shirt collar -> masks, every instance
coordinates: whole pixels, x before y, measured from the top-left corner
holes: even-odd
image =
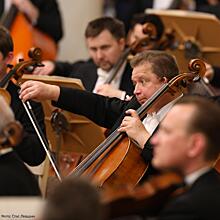
[[[10,148],[0,149],[0,156],[1,156],[8,153],[12,151],[13,150],[10,146]]]
[[[211,168],[212,167],[207,166],[209,167],[204,167],[196,171],[191,173],[185,177],[185,183],[189,186],[193,184],[197,179],[205,173],[209,171]]]

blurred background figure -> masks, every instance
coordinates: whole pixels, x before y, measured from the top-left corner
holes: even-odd
[[[196,10],[202,12],[213,14],[219,19],[220,19],[220,0],[206,0],[202,1],[196,0]]]
[[[46,0],[48,1],[40,0],[1,0],[0,3],[0,17],[1,17],[9,12],[10,7],[11,7],[13,3],[18,9],[20,11],[25,14],[27,18],[33,26],[37,28],[43,32],[47,34],[56,42],[57,42],[61,39],[63,35],[62,24],[61,14],[60,13],[58,4],[56,0]]]
[[[142,0],[132,0],[128,1],[124,0],[106,0],[104,4],[104,15],[106,12],[106,14],[114,16],[120,20],[124,22],[126,29],[127,33],[130,28],[131,21],[133,15],[139,13],[143,13],[147,8],[162,9],[179,9],[190,10],[194,10],[195,6],[195,4],[193,0],[165,0],[167,1],[161,0],[146,0],[148,1]]]
[[[89,220],[87,219],[96,220],[104,220],[105,211],[101,204],[100,196],[98,190],[93,186],[85,179],[71,178],[67,178],[59,185],[57,187],[51,195],[47,200],[45,207],[43,211],[42,218],[41,220],[59,220],[63,219],[74,220]]]
[[[57,56],[58,49],[57,45],[63,35],[62,24],[61,17],[57,1],[55,0],[41,1],[43,0],[8,0],[6,1],[2,0],[0,3],[0,8],[1,24],[7,28],[10,32],[12,36],[15,46],[14,48],[15,58],[13,61],[15,64],[20,59],[28,59],[27,53],[31,47],[37,47],[41,48],[44,52],[42,56],[45,59],[50,59],[54,60]]]
[[[164,26],[162,21],[159,16],[151,14],[139,13],[138,14],[134,14],[131,21],[131,26],[128,32],[127,37],[127,45],[130,46],[137,40],[143,39],[146,35],[143,31],[143,25],[147,23],[151,23],[154,25],[155,25],[157,33],[156,35],[156,39],[154,40],[158,41],[162,36],[164,31]]]

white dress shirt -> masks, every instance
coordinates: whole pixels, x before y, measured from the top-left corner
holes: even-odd
[[[144,123],[145,128],[151,136],[158,125],[163,119],[175,103],[181,96],[170,102],[161,108],[158,112],[154,112],[150,114],[149,113],[143,121],[143,125]]]
[[[209,171],[211,168],[212,167],[204,167],[186,176],[184,180],[187,186],[191,186],[197,179],[205,173]]]
[[[108,72],[100,68],[98,68],[97,71],[98,78],[97,80],[94,88],[93,91],[95,94],[97,91],[97,87],[101,85],[105,84],[105,81],[106,82],[108,78],[114,70],[114,68],[113,68],[109,71]],[[118,89],[119,89],[121,80],[126,66],[126,61],[125,61],[120,68],[117,75],[116,76],[112,81],[111,84],[113,88]],[[121,96],[125,96],[125,92],[124,91],[124,95]]]
[[[4,3],[4,12],[7,12],[10,8],[11,4],[11,0],[5,0]],[[1,1],[2,1],[3,0],[1,0]]]

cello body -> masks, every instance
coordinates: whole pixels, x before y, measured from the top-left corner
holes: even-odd
[[[57,50],[57,46],[54,40],[46,34],[43,33],[32,26],[23,13],[19,12],[17,8],[13,5],[12,5],[10,9],[6,15],[5,15],[1,21],[1,24],[10,30],[11,35],[13,39],[14,45],[14,49],[15,59],[17,60],[20,58],[24,59],[28,59],[28,55],[27,57],[28,52],[31,47],[37,47],[41,48],[43,52],[42,55],[43,59],[46,59],[53,60],[56,58]]]
[[[113,188],[117,186],[121,186],[125,185],[130,184],[134,186],[138,183],[145,173],[148,167],[144,160],[141,156],[141,149],[135,144],[125,135],[117,144],[115,143],[110,147],[99,157],[92,164],[84,173],[83,175],[89,176],[95,184],[99,187],[109,188]]]

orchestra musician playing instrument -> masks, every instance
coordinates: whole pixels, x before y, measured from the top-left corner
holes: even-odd
[[[131,68],[129,64],[125,59],[119,69],[117,74],[110,84],[106,82],[113,71],[115,71],[116,67],[122,56],[125,49],[125,29],[123,23],[116,19],[108,17],[102,17],[90,21],[87,26],[85,32],[85,39],[89,54],[91,59],[84,61],[80,61],[72,63],[62,62],[43,61],[44,67],[36,68],[33,74],[42,75],[50,75],[52,74],[61,76],[77,78],[81,79],[86,90],[95,92],[96,93],[111,97],[117,97],[123,99],[125,98],[126,94],[132,95],[134,87],[131,80]]]
[[[152,165],[158,169],[165,171],[173,171],[183,176],[187,187],[185,192],[172,199],[164,207],[155,219],[161,220],[172,219],[219,219],[220,188],[220,175],[213,167],[219,156],[220,150],[220,141],[219,137],[220,121],[220,107],[216,104],[202,97],[190,96],[181,98],[168,113],[160,125],[158,132],[152,137],[151,142],[153,145],[153,155]]]
[[[27,18],[30,22],[30,24],[37,28],[48,35],[57,43],[60,41],[63,35],[61,13],[60,15],[59,6],[56,0],[46,0],[48,1],[40,0],[6,0],[1,0],[0,5],[0,18],[3,15],[7,14],[7,13],[13,3],[16,6],[20,12],[24,13]]]
[[[40,164],[44,161],[46,154],[35,131],[33,126],[29,118],[19,97],[18,90],[20,88],[11,81],[9,81],[4,89],[8,91],[11,97],[11,101],[10,106],[15,114],[15,118],[22,124],[24,131],[24,136],[22,142],[15,147],[15,151],[24,162],[31,166],[36,166]],[[7,74],[7,65],[12,61],[13,57],[13,42],[9,32],[4,27],[0,26],[0,40],[1,38],[0,45],[0,81],[2,81]],[[40,103],[35,102],[31,101],[31,105],[34,113],[41,129],[45,134],[44,114],[43,109]]]
[[[163,96],[163,99],[158,102],[149,110],[148,115],[143,121],[142,123],[134,109],[136,109],[152,96],[158,89],[175,76],[178,75],[179,71],[174,57],[162,51],[146,51],[138,54],[132,59],[131,64],[133,68],[132,75],[132,80],[135,86],[134,96],[131,102],[125,101],[115,98],[106,97],[86,91],[82,91],[74,89],[60,87],[58,86],[45,84],[41,82],[31,81],[26,81],[21,85],[20,98],[24,101],[31,99],[38,100],[53,100],[53,104],[60,108],[79,114],[83,115],[87,117],[103,127],[110,128],[112,132],[120,126],[119,131],[126,132],[129,137],[137,142],[139,146],[143,149],[142,153],[147,162],[151,159],[151,150],[148,146],[144,149],[144,145],[149,137],[154,131],[159,123],[163,118],[176,100],[181,94],[176,93],[174,96],[168,93]]]

